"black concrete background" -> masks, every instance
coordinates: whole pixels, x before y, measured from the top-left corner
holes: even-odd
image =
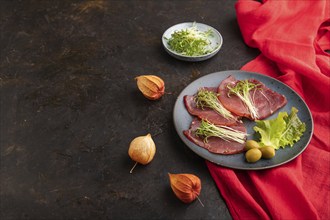
[[[183,88],[198,77],[217,71],[238,69],[259,54],[257,50],[247,47],[243,41],[237,24],[233,0],[158,1],[54,0],[0,0],[1,15],[0,32],[1,55],[0,66],[1,110],[1,164],[0,219],[227,219],[231,219],[228,209],[208,171],[204,160],[187,148],[175,132],[172,120],[172,111],[176,98]],[[220,53],[210,60],[197,63],[182,62],[171,57],[162,49],[161,36],[168,27],[185,21],[195,21],[208,24],[219,30],[223,36],[224,43]],[[201,199],[206,207],[201,206],[197,200],[190,204],[184,204],[175,197],[169,185],[168,173],[191,173],[200,177],[202,184]],[[158,149],[154,159],[148,166],[137,165],[133,174],[128,173],[134,163],[127,154],[129,144],[133,137],[151,133]],[[166,95],[157,101],[149,101],[138,91],[134,77],[144,74],[154,74],[164,79],[166,86]]]

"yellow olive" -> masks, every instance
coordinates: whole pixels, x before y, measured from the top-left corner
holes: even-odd
[[[262,158],[269,159],[273,158],[275,155],[275,150],[274,148],[269,146],[265,146],[265,147],[260,148],[260,150],[262,153]]]
[[[253,148],[253,149],[248,150],[245,155],[247,162],[252,163],[257,162],[259,159],[260,161],[260,159],[262,155],[261,151],[257,148]]]
[[[247,140],[245,144],[245,148],[243,148],[247,151],[254,148],[260,148],[259,144],[255,141],[253,140]]]

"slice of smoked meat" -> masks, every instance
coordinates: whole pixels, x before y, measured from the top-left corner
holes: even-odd
[[[234,117],[236,118],[229,118],[227,119],[212,109],[210,108],[206,108],[200,109],[202,108],[197,107],[195,100],[195,95],[187,95],[185,96],[184,97],[184,103],[187,110],[191,115],[196,116],[201,119],[203,119],[217,125],[231,125],[236,124],[238,120],[237,116]],[[207,87],[202,88],[209,91],[217,92],[217,88]]]
[[[220,95],[218,97],[219,101],[221,102],[224,107],[236,115],[248,118],[252,120],[258,120],[266,118],[271,115],[277,110],[283,107],[287,102],[287,100],[285,96],[274,91],[267,87],[259,81],[254,79],[249,79],[249,82],[253,83],[258,85],[258,87],[254,89],[250,90],[250,96],[254,105],[256,108],[258,117],[254,119],[246,106],[239,97],[234,94],[228,95],[229,91],[228,86],[234,86],[238,81],[234,76],[230,76],[223,80],[220,84],[217,91]]]
[[[234,154],[242,152],[244,149],[244,145],[234,141],[227,141],[222,139],[218,137],[209,137],[207,142],[205,142],[203,138],[195,135],[195,133],[196,129],[200,126],[201,120],[196,117],[194,117],[194,118],[189,129],[190,130],[187,130],[183,131],[184,135],[191,141],[197,145],[208,150],[209,152],[217,154]],[[233,129],[238,130],[243,132],[247,132],[245,126],[241,123],[240,123],[232,126],[227,126]]]

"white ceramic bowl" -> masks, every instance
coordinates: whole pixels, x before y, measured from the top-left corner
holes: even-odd
[[[164,33],[162,37],[162,42],[165,49],[170,55],[176,58],[181,60],[194,62],[201,61],[208,59],[212,57],[218,53],[223,43],[223,39],[220,33],[214,28],[208,25],[200,23],[194,22],[187,22],[183,23],[177,24],[167,29]],[[168,39],[170,39],[172,34],[176,31],[178,31],[189,28],[193,26],[194,23],[196,27],[199,31],[200,31],[204,32],[210,30],[212,31],[212,36],[208,37],[211,43],[210,47],[214,50],[204,55],[198,56],[189,56],[180,54],[170,49],[169,45],[168,44]]]

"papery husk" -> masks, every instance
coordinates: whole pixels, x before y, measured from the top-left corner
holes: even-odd
[[[142,75],[135,78],[137,81],[137,85],[139,89],[145,97],[151,100],[156,100],[163,96],[165,92],[165,84],[163,80],[159,77],[154,75]]]
[[[156,147],[154,142],[151,136],[151,134],[147,134],[147,135],[134,138],[130,144],[129,148],[128,153],[131,159],[141,164],[145,165],[151,162],[156,152]]]
[[[182,202],[186,203],[190,203],[196,199],[200,193],[201,189],[201,183],[200,179],[196,176],[192,174],[172,174],[168,173],[169,176],[171,187],[174,193]]]

